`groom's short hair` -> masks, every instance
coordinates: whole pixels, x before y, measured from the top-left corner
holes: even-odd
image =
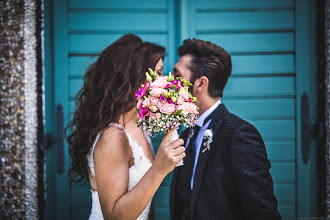
[[[191,72],[190,82],[194,83],[196,79],[205,76],[209,79],[209,86],[208,91],[210,96],[215,98],[222,97],[224,88],[227,82],[232,70],[231,56],[225,49],[217,45],[210,42],[197,39],[187,39],[183,41],[183,44],[178,49],[178,53],[180,57],[190,54],[193,57],[190,64],[189,68]]]

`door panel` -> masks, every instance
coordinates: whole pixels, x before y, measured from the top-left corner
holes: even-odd
[[[197,2],[197,8],[200,9],[211,9],[209,8],[222,9],[253,9],[259,8],[270,9],[282,7],[285,8],[290,8],[294,7],[294,1],[290,0],[248,0],[250,1],[242,0],[223,0],[219,1],[209,0],[200,0],[198,1]]]
[[[293,33],[222,33],[210,34],[204,33],[206,34],[199,34],[197,35],[205,40],[210,41],[216,44],[221,45],[225,45],[227,46],[226,50],[231,54],[244,53],[272,52],[270,53],[281,52],[294,52],[294,37]],[[255,41],[259,44],[251,44],[250,41]],[[274,41],[277,44],[273,44]]]

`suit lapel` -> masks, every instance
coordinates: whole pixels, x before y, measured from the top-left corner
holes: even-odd
[[[210,152],[213,146],[213,143],[211,143],[210,150],[206,150],[203,154],[202,151],[204,147],[202,142],[202,144],[195,172],[194,179],[194,183],[193,188],[191,194],[191,217],[193,214],[193,212],[197,197],[200,188],[203,175],[207,162],[209,155]],[[214,135],[216,134],[219,127],[222,121],[224,112],[227,111],[224,105],[220,104],[218,108],[210,115],[211,120],[212,120],[208,128],[209,129],[211,129]],[[213,135],[213,141],[215,137]]]

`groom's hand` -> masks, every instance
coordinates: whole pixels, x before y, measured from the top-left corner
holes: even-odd
[[[166,175],[172,171],[175,167],[178,162],[186,156],[185,152],[184,141],[183,139],[178,139],[172,142],[171,143],[170,138],[172,134],[177,128],[172,128],[169,132],[165,134],[161,143],[158,149],[153,165],[157,169],[159,173]]]

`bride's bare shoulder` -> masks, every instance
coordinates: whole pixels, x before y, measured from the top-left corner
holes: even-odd
[[[106,153],[113,153],[115,152],[118,156],[118,154],[123,153],[124,155],[128,155],[130,149],[129,148],[129,144],[127,136],[125,132],[125,131],[120,128],[115,126],[113,126],[106,128],[101,134],[98,142],[94,150],[101,154]]]

